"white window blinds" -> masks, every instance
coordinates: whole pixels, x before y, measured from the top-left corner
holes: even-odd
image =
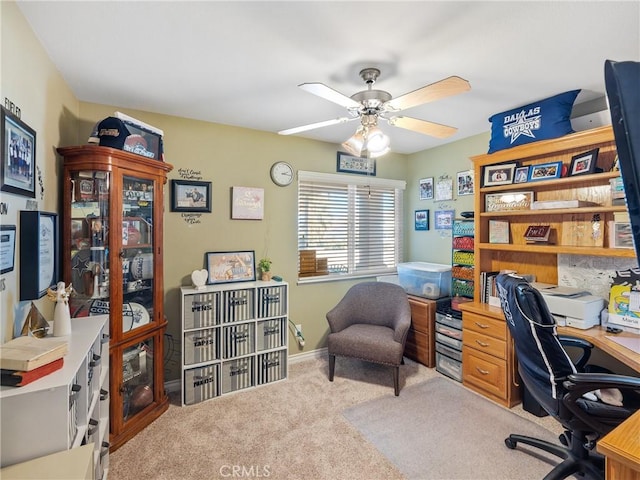
[[[395,272],[396,265],[402,258],[403,193],[406,183],[402,181],[365,177],[307,172],[299,171],[298,176],[298,228],[299,280],[310,279],[316,280],[360,276],[367,276]]]

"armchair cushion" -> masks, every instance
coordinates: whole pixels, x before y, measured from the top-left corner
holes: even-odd
[[[394,330],[388,327],[376,325],[354,324],[338,332],[331,334],[328,338],[328,350],[332,355],[348,356],[357,358],[368,361],[393,365],[399,365],[402,360],[404,345],[393,340]]]

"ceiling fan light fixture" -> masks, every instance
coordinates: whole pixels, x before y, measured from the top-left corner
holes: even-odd
[[[369,157],[375,158],[383,155],[389,152],[390,139],[382,130],[377,127],[372,127],[368,129],[367,138],[365,144],[365,148],[369,153]]]
[[[353,155],[358,157],[361,155],[365,142],[364,132],[362,128],[359,128],[355,133],[355,134],[345,141],[342,146],[347,152]]]

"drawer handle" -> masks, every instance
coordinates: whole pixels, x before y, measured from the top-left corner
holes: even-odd
[[[477,322],[473,322],[480,328],[485,329],[489,328],[489,325],[480,323],[476,321]]]
[[[484,342],[482,342],[478,340],[476,340],[476,343],[481,346],[484,347],[489,347],[489,344]]]
[[[476,369],[480,374],[485,375],[487,375],[491,372],[482,369],[478,367],[476,367]]]

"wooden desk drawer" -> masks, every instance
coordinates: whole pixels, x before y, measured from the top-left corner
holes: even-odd
[[[471,330],[465,330],[463,334],[463,345],[475,349],[502,359],[506,359],[507,349],[507,345],[505,340],[500,339],[481,334]]]
[[[469,330],[500,339],[506,339],[507,330],[505,322],[484,316],[479,315],[469,312],[464,312],[463,317],[463,330]]]
[[[501,360],[468,347],[464,345],[463,350],[463,383],[468,383],[496,397],[503,399],[507,399],[507,377],[506,360]]]
[[[427,334],[410,329],[406,341],[404,354],[409,358],[418,362],[430,368],[433,368],[435,364],[435,355],[432,342]]]
[[[431,300],[423,299],[418,300],[413,297],[409,297],[409,303],[411,308],[412,328],[418,332],[427,333],[431,332],[432,326],[434,322],[435,314],[435,308],[436,302]]]

